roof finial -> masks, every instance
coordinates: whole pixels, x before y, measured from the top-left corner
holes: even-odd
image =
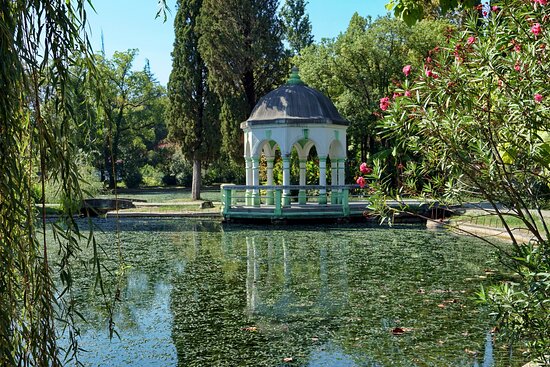
[[[291,70],[290,78],[288,79],[287,84],[290,85],[305,85],[305,83],[300,79],[299,72],[299,68],[295,66],[293,66]]]

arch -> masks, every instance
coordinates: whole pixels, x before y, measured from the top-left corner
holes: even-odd
[[[333,139],[329,146],[329,156],[331,160],[338,159],[342,159],[346,157],[346,153],[344,148],[342,144],[339,140]]]
[[[318,147],[318,145],[313,139],[307,138],[309,139],[305,139],[301,138],[303,139],[297,139],[291,144],[290,145],[292,151],[292,147],[295,147],[298,153],[299,158],[302,159],[307,159],[308,156],[310,151],[313,146]]]

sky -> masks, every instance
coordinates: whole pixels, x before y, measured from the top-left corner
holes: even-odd
[[[95,52],[99,52],[102,48],[101,36],[103,33],[103,42],[106,56],[111,57],[115,51],[123,51],[134,48],[139,49],[139,53],[134,63],[134,69],[139,70],[143,68],[147,59],[150,64],[151,70],[162,85],[166,85],[171,71],[171,54],[174,38],[173,23],[176,11],[175,6],[176,0],[166,0],[171,11],[165,23],[162,19],[154,19],[158,9],[158,0],[92,0],[95,11],[88,9],[88,24],[92,46]],[[386,14],[384,6],[387,0],[310,0],[307,8],[312,26],[312,32],[316,41],[326,38],[335,37],[346,29],[350,19],[355,11],[362,15],[375,17]]]

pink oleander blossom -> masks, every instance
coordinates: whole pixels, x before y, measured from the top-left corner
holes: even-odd
[[[402,70],[406,77],[408,77],[411,71],[411,65],[407,65],[405,66],[404,66]]]
[[[366,184],[366,180],[361,176],[357,178],[356,183],[362,188],[364,188]]]
[[[384,112],[385,111],[389,108],[390,104],[390,100],[389,97],[384,97],[380,99],[380,110],[381,108]]]
[[[543,6],[547,5],[548,1],[546,0],[533,0],[531,1],[535,4],[538,4],[542,6]]]
[[[475,43],[476,39],[476,37],[472,36],[470,36],[467,41],[468,46],[469,45],[473,45],[471,44]]]
[[[411,97],[411,92],[408,90],[406,90],[404,94],[406,97]]]
[[[537,36],[541,33],[542,29],[540,23],[534,23],[530,30],[535,36]]]
[[[534,98],[535,102],[540,103],[542,102],[543,98],[543,96],[541,94],[537,93],[534,96]]]
[[[372,172],[372,168],[367,165],[368,164],[364,162],[360,165],[360,169],[361,173],[366,174],[370,174]]]

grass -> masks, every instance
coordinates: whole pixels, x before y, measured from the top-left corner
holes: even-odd
[[[145,201],[151,203],[176,203],[193,201],[191,198],[191,191],[186,188],[151,188],[149,189],[120,189],[117,194],[119,198],[125,198],[140,201]],[[218,188],[209,188],[201,192],[201,200],[220,201],[221,194]],[[100,198],[114,198],[114,194],[107,194],[98,196]]]
[[[452,218],[453,222],[477,225],[486,227],[501,228],[505,228],[501,220],[496,213],[489,212],[481,210],[468,210],[465,214],[458,216]],[[528,229],[519,218],[509,215],[504,214],[503,217],[510,228]],[[542,221],[537,217],[535,220],[538,229],[542,231],[543,227]]]

